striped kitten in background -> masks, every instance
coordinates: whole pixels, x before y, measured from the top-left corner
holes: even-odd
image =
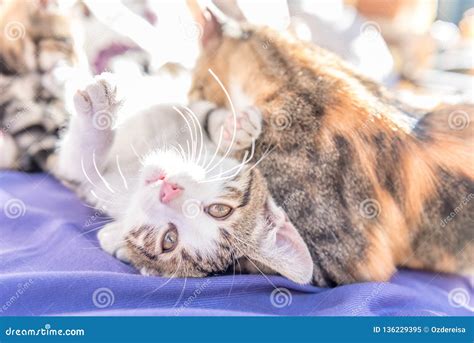
[[[0,169],[17,169],[25,171],[48,170],[49,161],[55,149],[59,133],[67,118],[67,113],[64,102],[64,82],[57,73],[76,66],[78,61],[70,21],[63,9],[60,9],[56,1],[40,0],[2,0],[0,6]]]

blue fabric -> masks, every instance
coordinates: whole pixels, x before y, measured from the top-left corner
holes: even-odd
[[[323,289],[311,286],[299,286],[281,277],[265,277],[257,275],[230,275],[200,279],[171,279],[141,276],[131,267],[115,259],[100,249],[95,235],[104,219],[82,203],[76,196],[51,177],[43,174],[30,175],[12,172],[1,172],[0,177],[0,315],[286,315],[472,315],[473,289],[469,279],[457,276],[405,270],[398,272],[389,283],[364,283],[342,286],[331,289]],[[472,300],[463,306],[457,304],[467,297]]]

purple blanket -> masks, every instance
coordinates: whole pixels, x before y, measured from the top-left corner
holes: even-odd
[[[104,219],[81,202],[75,195],[49,176],[42,174],[30,175],[12,172],[0,172],[0,315],[287,315],[472,315],[474,303],[472,280],[458,276],[405,270],[398,272],[389,283],[361,283],[329,289],[297,285],[281,277],[267,277],[256,275],[230,275],[200,279],[170,279],[141,276],[131,267],[115,259],[100,249],[95,235]]]

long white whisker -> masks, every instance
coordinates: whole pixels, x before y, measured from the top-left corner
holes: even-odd
[[[108,203],[113,204],[115,203],[101,198],[98,196],[97,195],[94,190],[90,190],[90,192],[97,200]]]
[[[139,162],[142,166],[144,165],[143,161],[143,157],[139,155],[135,148],[134,148],[133,144],[130,144],[130,146],[133,152],[136,156],[137,157]]]
[[[238,173],[242,170],[245,165],[245,163],[240,163],[239,165],[233,168],[231,170],[236,168],[237,167],[238,167],[238,169],[234,174],[227,176],[219,176],[228,173],[230,170],[224,172],[220,172],[218,177],[208,179],[200,182],[201,183],[215,182],[233,178],[238,175]],[[244,161],[247,156],[248,152],[247,150],[244,156]]]
[[[222,141],[223,133],[223,127],[221,127],[218,143],[218,144],[212,158],[208,164],[206,165],[205,170],[207,174],[208,170],[208,169],[214,160],[217,155],[218,151],[219,151],[220,145]]]
[[[81,158],[81,165],[82,171],[85,177],[90,184],[96,188],[98,188],[92,181],[88,175],[85,169],[84,163],[84,159],[82,155]]]
[[[262,160],[263,162],[263,159],[267,157],[275,148],[276,147],[272,147],[274,148],[268,149],[267,150],[262,156],[253,166],[249,168],[249,171],[256,167]]]
[[[193,157],[192,162],[194,163],[195,161],[197,149],[197,143],[198,141],[196,124],[193,116],[188,112],[186,113],[190,115],[190,116],[194,131],[194,135],[192,143],[193,149]]]
[[[276,285],[268,278],[266,274],[262,272],[254,262],[245,254],[241,251],[238,247],[234,246],[243,256],[247,257],[248,261],[253,265],[275,289],[277,289]],[[238,238],[231,232],[227,231],[233,238],[240,242],[245,246],[249,246],[249,245]]]
[[[185,122],[189,132],[190,133],[191,141],[194,142],[193,133],[189,122],[185,115],[175,106],[173,106],[173,109],[178,112]],[[188,154],[189,156],[190,149],[188,141],[187,140],[188,148]],[[194,155],[192,155],[192,159],[190,160],[194,160]]]
[[[183,161],[184,159],[184,157],[179,149],[175,146],[170,146],[170,148],[176,152],[180,157]]]
[[[208,172],[212,171],[215,168],[221,163],[225,160],[230,153],[235,140],[236,134],[237,123],[236,118],[236,114],[235,109],[229,94],[223,85],[221,81],[213,71],[209,68],[208,70],[217,82],[224,92],[229,102],[231,109],[231,113],[232,111],[234,125],[233,128],[233,132],[231,142],[225,153],[222,157],[218,162],[218,163],[209,169]]]
[[[174,305],[173,306],[174,309],[181,300],[184,294],[184,292],[186,288],[187,281],[187,277],[185,277],[181,293],[178,299]]]
[[[117,168],[121,177],[123,181],[124,186],[126,189],[126,190],[130,189],[128,187],[128,184],[123,174],[119,164],[119,157],[117,153],[116,158],[116,162]]]
[[[108,183],[105,179],[101,174],[97,166],[95,156],[95,151],[93,151],[93,164],[96,172],[99,177],[102,181],[106,187],[110,191],[113,193],[115,193],[115,192]]]
[[[204,145],[204,141],[203,136],[202,127],[199,121],[199,120],[193,111],[189,108],[185,106],[184,107],[194,119],[197,124],[199,129],[200,139],[200,146],[198,158],[197,157],[196,164],[200,165],[199,164],[201,158]]]
[[[237,175],[240,170],[241,170],[243,165],[245,165],[250,161],[251,161],[254,155],[255,149],[255,140],[252,141],[252,142],[250,155],[247,158],[248,152],[247,150],[240,164],[231,168],[227,171],[220,173],[225,175],[233,170],[238,168],[239,169],[237,173],[227,177],[221,178],[217,178],[209,179],[209,183],[211,181],[218,181],[228,179],[233,177]]]
[[[239,168],[242,165],[244,165],[251,161],[254,155],[255,149],[255,142],[253,139],[252,143],[252,147],[250,155],[248,153],[248,151],[246,151],[242,160],[240,164],[229,169],[229,170],[222,172],[222,174],[226,174],[230,172],[235,169]],[[249,156],[247,157],[248,154]]]
[[[179,147],[182,154],[183,158],[185,161],[186,163],[187,161],[187,157],[185,152],[184,149],[181,144],[178,143],[178,147]]]
[[[190,161],[192,157],[190,153],[191,149],[190,151],[190,147],[189,140],[187,140],[186,143],[188,153],[187,156],[188,156],[187,161]]]

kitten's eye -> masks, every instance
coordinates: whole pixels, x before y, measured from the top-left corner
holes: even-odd
[[[162,242],[162,252],[164,253],[172,251],[177,246],[178,240],[178,233],[176,228],[173,224],[172,227],[164,234]]]
[[[224,219],[228,217],[233,212],[233,208],[227,205],[223,204],[212,204],[206,208],[206,212],[213,217],[217,219]]]

